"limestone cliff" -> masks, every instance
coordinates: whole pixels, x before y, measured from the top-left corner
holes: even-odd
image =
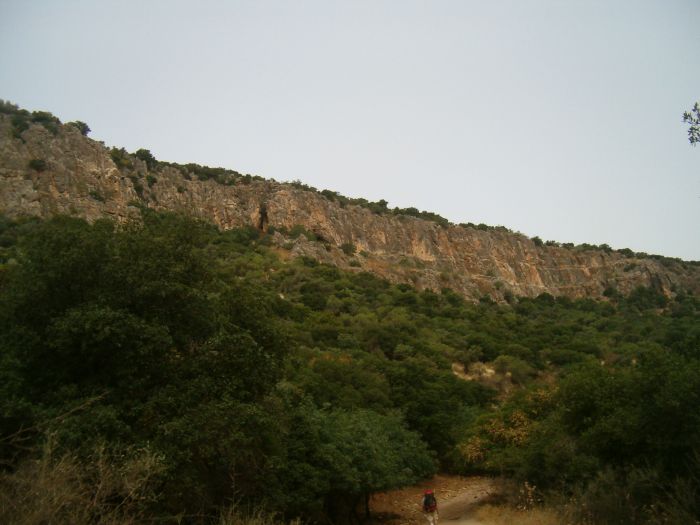
[[[11,217],[30,215],[45,217],[63,213],[94,220],[105,216],[121,221],[138,214],[138,206],[167,210],[177,210],[210,220],[224,229],[248,225],[270,232],[276,245],[294,255],[306,255],[354,271],[367,270],[395,282],[408,282],[420,288],[440,289],[447,286],[473,300],[487,294],[500,301],[511,295],[535,296],[544,292],[557,296],[600,298],[609,286],[625,293],[640,285],[653,287],[669,295],[682,289],[700,292],[700,266],[676,260],[630,257],[613,251],[568,249],[554,246],[539,246],[523,235],[494,229],[486,230],[460,226],[442,226],[437,223],[403,215],[378,214],[359,206],[338,204],[320,194],[273,181],[237,177],[225,184],[210,180],[200,181],[183,167],[160,165],[149,168],[146,163],[132,156],[118,169],[106,146],[84,136],[73,126],[59,126],[56,134],[35,123],[15,137],[9,116],[0,114],[0,212]],[[315,237],[313,241],[302,235],[292,238],[287,232],[300,225]]]

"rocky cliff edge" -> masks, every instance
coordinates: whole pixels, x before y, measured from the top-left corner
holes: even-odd
[[[184,166],[145,161],[123,151],[116,154],[100,142],[85,137],[78,128],[63,124],[52,130],[35,123],[19,133],[8,115],[0,115],[0,212],[12,218],[27,215],[46,217],[62,213],[93,220],[108,216],[120,222],[139,215],[139,207],[178,211],[211,221],[223,229],[252,226],[271,236],[280,253],[309,256],[351,271],[368,271],[394,282],[405,282],[422,289],[440,290],[446,286],[472,300],[488,295],[497,300],[548,293],[555,296],[600,298],[614,289],[625,294],[640,286],[651,287],[669,296],[683,290],[700,293],[700,266],[675,259],[644,257],[607,250],[568,248],[539,244],[523,235],[500,229],[444,225],[410,216],[376,213],[365,207],[343,203],[293,185],[236,174],[214,180]]]

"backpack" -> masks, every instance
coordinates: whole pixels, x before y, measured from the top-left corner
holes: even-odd
[[[433,512],[437,510],[437,503],[434,494],[428,494],[424,496],[423,507],[424,511],[429,512]]]

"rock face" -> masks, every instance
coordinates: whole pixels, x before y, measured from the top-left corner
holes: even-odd
[[[250,225],[268,233],[279,248],[297,256],[304,255],[354,271],[369,271],[392,281],[438,290],[448,287],[473,300],[488,295],[499,301],[512,296],[536,296],[544,292],[557,296],[600,298],[608,287],[626,293],[641,285],[654,288],[670,296],[681,289],[700,293],[700,266],[676,260],[630,257],[613,251],[569,249],[555,246],[539,246],[521,234],[492,229],[486,230],[460,226],[442,226],[433,222],[402,215],[381,215],[356,205],[341,206],[320,194],[273,181],[238,178],[231,184],[221,184],[213,180],[199,181],[183,167],[161,165],[150,170],[142,160],[129,156],[128,167],[117,168],[106,146],[84,136],[74,127],[61,125],[56,135],[35,124],[14,139],[9,116],[0,115],[0,212],[11,217],[30,215],[45,217],[64,213],[92,220],[108,216],[121,222],[137,215],[139,206],[162,210],[181,211],[213,222],[224,229]],[[301,225],[316,241],[301,235],[293,238],[288,232]]]

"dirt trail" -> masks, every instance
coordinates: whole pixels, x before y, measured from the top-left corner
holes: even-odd
[[[495,492],[494,482],[488,478],[478,477],[465,477],[439,475],[434,478],[419,485],[404,489],[376,495],[372,498],[371,507],[374,515],[380,518],[382,523],[389,525],[420,525],[426,523],[420,509],[420,504],[424,490],[429,487],[434,490],[439,504],[440,524],[445,525],[489,525],[476,519],[472,515],[475,508]]]
[[[440,522],[452,525],[488,525],[480,521],[469,516],[473,513],[475,507],[485,499],[490,493],[486,491],[474,490],[469,490],[458,495],[442,504],[440,510]]]

